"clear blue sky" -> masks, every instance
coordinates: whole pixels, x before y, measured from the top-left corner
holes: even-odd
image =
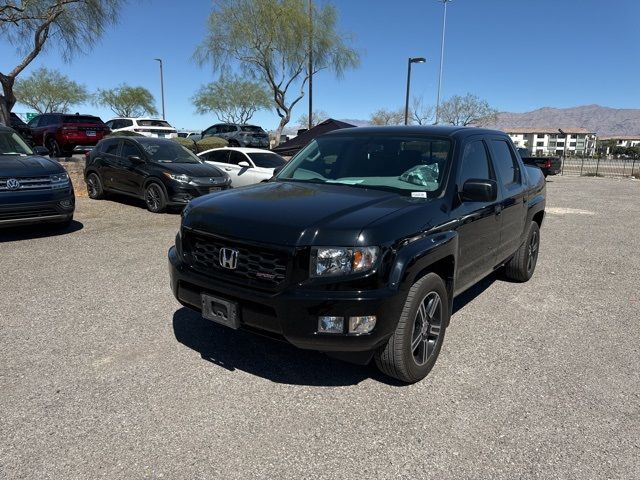
[[[454,0],[448,7],[443,97],[470,92],[486,99],[499,110],[522,112],[545,106],[564,107],[595,103],[616,108],[640,108],[640,0]],[[69,63],[61,62],[54,45],[29,66],[25,74],[40,66],[57,69],[92,90],[113,87],[123,82],[148,87],[160,102],[159,72],[155,57],[164,58],[167,119],[176,127],[200,129],[216,122],[216,117],[196,115],[189,99],[199,86],[215,78],[210,68],[198,66],[192,59],[194,49],[204,37],[211,2],[203,0],[177,2],[169,0],[131,0],[117,25],[108,31],[90,54],[79,54]],[[435,105],[443,5],[435,0],[334,0],[340,16],[340,29],[353,35],[355,47],[361,52],[362,65],[339,81],[327,72],[320,73],[314,80],[314,106],[335,118],[367,119],[378,108],[397,108],[403,105],[406,81],[406,65],[408,56],[426,56],[429,62],[413,67],[412,94],[424,96],[424,101]],[[0,44],[0,72],[12,68],[17,58],[15,50],[3,40]],[[252,121],[268,129],[274,128],[279,120],[275,113],[259,112]],[[105,121],[113,115],[108,110],[87,105],[74,110],[99,114]],[[294,122],[306,109],[306,99],[293,111]],[[18,104],[13,111],[22,112],[28,110]]]

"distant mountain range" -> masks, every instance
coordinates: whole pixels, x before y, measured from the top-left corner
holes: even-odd
[[[634,135],[640,136],[640,109],[617,109],[595,105],[587,105],[569,108],[560,108],[544,107],[533,111],[521,113],[505,112],[499,112],[496,124],[489,127],[503,130],[515,127],[527,127],[570,128],[574,127],[583,128],[595,133],[599,136]],[[338,119],[344,122],[359,126],[370,126],[369,120],[355,119]],[[285,133],[296,134],[297,128],[286,128]]]
[[[571,127],[578,127],[585,128],[601,136],[628,135],[640,135],[640,109],[617,109],[595,105],[588,105],[569,108],[557,108],[545,107],[530,112],[520,113],[503,112],[499,113],[497,122],[492,127],[504,130],[513,127],[550,127],[554,128]]]

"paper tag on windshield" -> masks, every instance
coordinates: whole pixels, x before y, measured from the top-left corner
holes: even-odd
[[[411,197],[416,198],[427,198],[427,193],[425,192],[411,192]]]

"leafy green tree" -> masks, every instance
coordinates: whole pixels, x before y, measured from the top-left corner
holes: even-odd
[[[203,114],[212,112],[223,122],[243,124],[249,121],[258,110],[271,108],[272,102],[268,91],[263,83],[234,76],[223,76],[216,82],[210,83],[201,87],[191,99],[198,113]]]
[[[440,122],[460,126],[465,126],[469,125],[482,126],[493,124],[497,121],[497,110],[491,107],[487,101],[468,93],[464,97],[457,95],[453,96],[441,104],[438,113]]]
[[[68,60],[77,52],[86,51],[98,41],[105,29],[117,20],[120,7],[124,0],[2,0],[0,7],[0,38],[15,47],[21,56],[17,64],[8,70],[4,70],[8,63],[3,58],[0,80],[2,91],[0,95],[0,122],[10,124],[10,112],[16,102],[14,87],[17,76],[47,47],[51,45],[50,39],[55,39],[54,43],[63,58]]]
[[[14,92],[18,102],[34,109],[39,113],[58,112],[68,112],[70,106],[85,102],[90,96],[84,86],[73,81],[58,71],[39,68],[24,79],[18,79],[15,84]]]
[[[316,126],[320,123],[329,118],[328,114],[324,111],[320,111],[314,110],[312,113],[311,126],[312,128]],[[298,118],[297,125],[299,129],[305,129],[309,128],[309,123],[308,114],[303,114]]]
[[[280,120],[275,136],[279,140],[284,127],[290,122],[293,108],[304,96],[304,88],[311,74],[327,68],[340,77],[347,68],[356,67],[359,63],[359,54],[348,45],[350,38],[337,30],[337,13],[334,7],[326,4],[322,6],[312,5],[312,16],[308,15],[308,0],[219,0],[208,18],[208,34],[196,52],[196,59],[202,64],[210,62],[215,71],[224,71],[237,63],[243,72],[266,84],[271,92],[272,100]],[[312,69],[307,67],[312,56]]]
[[[404,122],[404,108],[399,108],[395,110],[389,110],[384,108],[378,110],[371,114],[370,119],[370,123],[373,125],[402,125]]]
[[[152,94],[145,87],[133,87],[123,84],[115,88],[106,90],[98,90],[95,97],[95,104],[109,107],[117,116],[124,117],[139,117],[145,114],[152,115],[157,115],[157,110],[155,107],[155,100]]]

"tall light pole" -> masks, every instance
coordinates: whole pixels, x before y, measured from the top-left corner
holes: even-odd
[[[154,59],[159,62],[160,70],[161,93],[162,111],[162,117],[164,121],[165,119],[165,106],[164,95],[163,74],[163,64],[162,59],[158,58]]]
[[[446,18],[447,8],[447,4],[453,0],[437,0],[444,4],[443,22],[442,31],[441,51],[440,60],[439,75],[437,95],[437,99],[435,119],[435,124],[438,124],[439,118],[439,112],[441,96],[441,88],[443,67],[444,55],[445,40]]]
[[[309,88],[308,111],[308,129],[310,130],[313,126],[313,54],[313,4],[312,0],[308,0],[308,5],[309,25],[310,29],[309,34],[308,70],[309,80]]]
[[[407,77],[406,96],[404,118],[404,125],[408,125],[408,111],[409,103],[410,87],[411,67],[412,63],[425,63],[426,59],[422,57],[410,57],[408,60],[408,72]]]

